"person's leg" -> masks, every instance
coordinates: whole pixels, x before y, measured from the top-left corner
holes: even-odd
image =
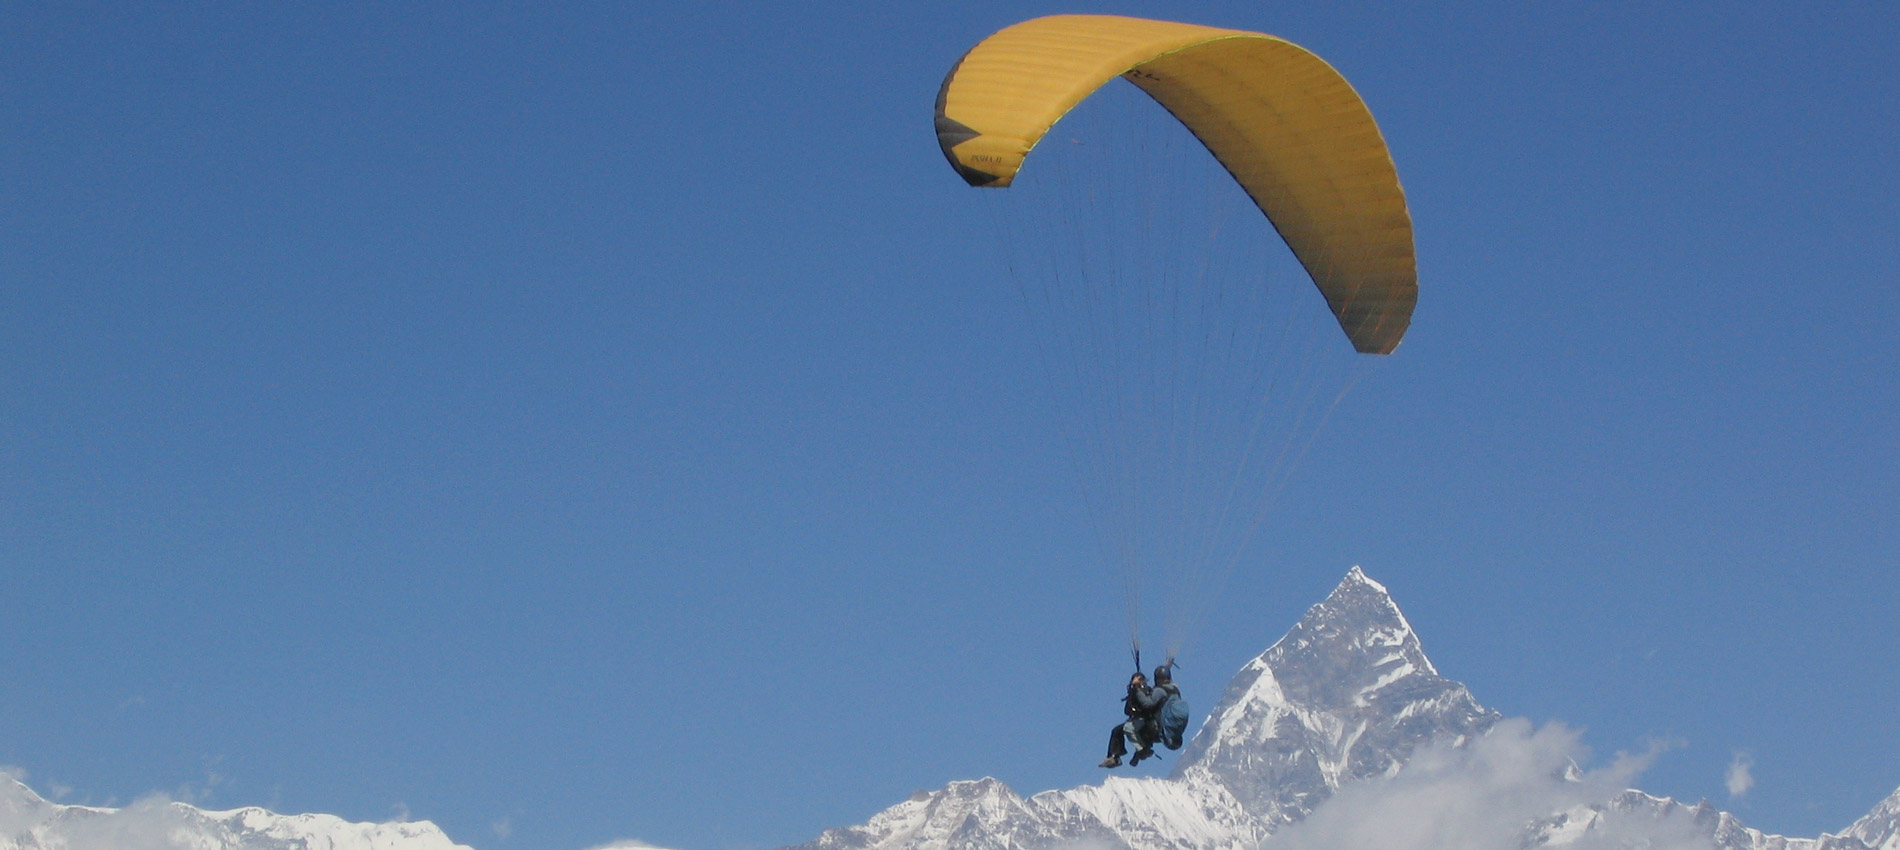
[[[1104,767],[1112,767],[1119,766],[1122,757],[1127,754],[1125,735],[1125,729],[1123,725],[1117,725],[1111,731],[1107,752],[1107,756],[1100,765]]]
[[[1130,766],[1138,765],[1140,761],[1153,756],[1154,752],[1152,748],[1154,728],[1149,723],[1132,719],[1124,725],[1124,735],[1136,748],[1133,758],[1129,762]]]

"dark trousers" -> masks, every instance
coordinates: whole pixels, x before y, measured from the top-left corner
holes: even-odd
[[[1116,725],[1111,731],[1107,754],[1111,758],[1119,758],[1128,754],[1128,743],[1132,742],[1138,750],[1151,749],[1152,741],[1148,733],[1146,720],[1131,718],[1125,723]]]

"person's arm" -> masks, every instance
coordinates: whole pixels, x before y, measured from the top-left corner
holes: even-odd
[[[1139,708],[1143,713],[1151,713],[1163,703],[1167,697],[1167,692],[1160,688],[1144,688],[1136,697]]]

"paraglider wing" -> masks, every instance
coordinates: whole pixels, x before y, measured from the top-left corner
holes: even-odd
[[[1418,290],[1411,220],[1389,151],[1367,107],[1343,77],[1319,57],[1285,40],[1259,33],[1114,16],[1062,15],[1029,20],[997,32],[969,51],[945,79],[937,100],[936,131],[950,165],[972,186],[1007,187],[1036,143],[1063,114],[1115,77],[1124,76],[1172,113],[1210,150],[1268,218],[1317,285],[1356,351],[1385,355],[1396,348],[1409,325]]]

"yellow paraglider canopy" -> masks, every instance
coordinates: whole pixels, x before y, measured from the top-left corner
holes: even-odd
[[[1417,296],[1416,264],[1410,217],[1389,151],[1367,107],[1346,80],[1318,56],[1285,40],[1259,33],[1115,16],[1061,15],[1029,20],[997,32],[974,47],[946,77],[937,100],[936,131],[949,163],[973,186],[1008,187],[1030,151],[1055,122],[1087,96],[1118,75],[1130,80],[1178,118],[1217,158],[1272,223],[1318,286],[1355,349],[1364,353],[1390,354],[1406,332]]]

